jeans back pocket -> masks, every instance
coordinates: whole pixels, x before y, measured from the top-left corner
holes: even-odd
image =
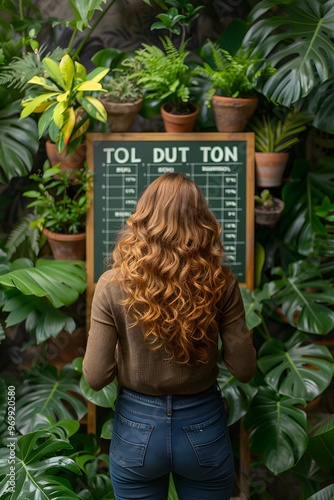
[[[117,412],[115,413],[111,452],[111,457],[121,466],[126,467],[143,466],[147,446],[154,426],[148,424],[132,421]]]
[[[189,425],[183,428],[192,446],[198,461],[201,466],[209,466],[218,467],[224,462],[231,452],[230,443],[224,412],[220,411],[217,415],[201,423]]]

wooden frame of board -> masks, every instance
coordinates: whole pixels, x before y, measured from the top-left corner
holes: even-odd
[[[163,133],[90,133],[86,135],[87,153],[87,162],[89,168],[93,173],[95,169],[94,146],[104,142],[128,144],[132,141],[153,142],[160,145],[166,143],[185,141],[192,144],[201,142],[212,144],[219,142],[242,142],[246,144],[246,170],[245,174],[246,190],[246,198],[244,209],[246,218],[245,231],[245,282],[239,282],[240,286],[246,286],[252,291],[254,286],[254,197],[255,183],[254,160],[254,133],[238,133],[200,132],[183,134]],[[90,322],[90,309],[96,281],[94,277],[94,187],[89,193],[93,203],[87,213],[86,265],[88,275],[86,296],[87,314],[87,326]],[[246,498],[249,491],[249,484],[246,477],[249,473],[250,454],[248,444],[248,435],[240,425],[240,499]],[[88,402],[87,429],[88,433],[96,431],[96,409],[93,403]],[[124,166],[124,156],[121,160]],[[217,155],[213,160],[217,160]]]

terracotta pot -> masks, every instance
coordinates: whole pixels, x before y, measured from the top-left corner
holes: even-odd
[[[258,104],[258,99],[254,97],[244,98],[233,98],[214,95],[212,99],[212,108],[217,129],[220,132],[242,132],[256,109]]]
[[[256,185],[262,187],[275,187],[281,185],[283,176],[288,159],[290,153],[267,153],[255,152],[256,176]]]
[[[103,105],[106,110],[108,116],[107,120],[111,132],[125,132],[129,131],[133,123],[134,119],[136,115],[142,107],[143,99],[140,99],[132,103],[114,103],[103,100],[102,96],[99,96],[99,99]]]
[[[55,233],[48,230],[49,229],[43,228],[43,233],[47,238],[51,248],[53,256],[56,260],[85,260],[85,249],[86,233],[72,234],[73,235]]]
[[[165,103],[160,108],[162,117],[164,122],[165,131],[168,132],[180,133],[185,132],[191,132],[193,129],[196,120],[199,113],[199,107],[195,103],[191,103],[192,107],[196,110],[190,114],[179,115],[170,113],[165,110],[165,107],[170,103]]]
[[[273,198],[275,202],[276,206],[271,210],[264,210],[259,208],[255,206],[255,219],[256,223],[263,226],[267,226],[270,228],[274,228],[278,222],[280,218],[281,213],[284,208],[284,202],[277,198]]]
[[[60,163],[59,167],[60,167],[64,175],[69,169],[70,173],[69,179],[73,181],[76,177],[75,170],[79,169],[83,167],[86,156],[86,147],[85,143],[81,143],[77,149],[71,155],[66,156],[67,148],[60,154],[55,146],[57,145],[49,140],[46,143],[46,149],[47,155],[52,167],[56,166]]]

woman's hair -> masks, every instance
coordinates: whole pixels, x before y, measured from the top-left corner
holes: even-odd
[[[168,173],[161,176],[151,183],[142,194],[138,201],[135,213],[127,220],[126,225],[119,234],[117,244],[113,253],[114,263],[112,267],[121,270],[120,279],[115,278],[111,281],[120,281],[128,297],[121,303],[128,307],[129,312],[135,321],[134,325],[139,323],[144,326],[144,342],[153,349],[164,347],[168,354],[178,362],[188,364],[207,363],[210,345],[214,341],[218,328],[216,318],[218,310],[217,305],[226,283],[227,269],[219,263],[224,251],[220,238],[221,226],[209,209],[206,201],[200,189],[195,182],[180,173]]]

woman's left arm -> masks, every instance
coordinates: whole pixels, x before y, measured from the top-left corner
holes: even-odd
[[[84,377],[87,383],[93,390],[99,391],[115,379],[116,371],[115,350],[118,336],[107,294],[107,285],[105,280],[101,279],[97,284],[92,303],[90,329],[88,335],[86,350],[82,365]]]

